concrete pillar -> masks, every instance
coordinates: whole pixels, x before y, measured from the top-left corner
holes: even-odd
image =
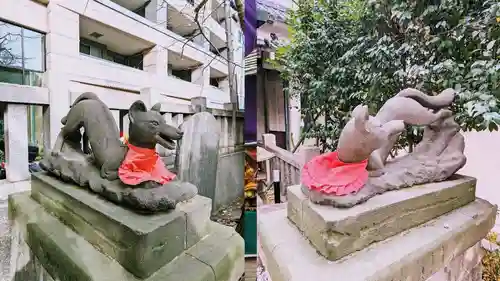
[[[45,131],[44,144],[46,150],[52,148],[59,133],[62,125],[60,121],[68,112],[70,105],[70,82],[67,74],[72,65],[67,63],[67,57],[79,57],[79,15],[61,6],[55,1],[51,1],[47,6],[48,33],[46,35],[46,56],[47,66],[44,79],[44,86],[48,88],[49,92],[49,107],[44,110],[44,124],[49,125],[44,128]]]
[[[210,38],[210,33],[207,28],[204,28],[204,30],[205,36],[204,36],[201,34],[194,36],[193,40],[192,41],[202,47],[203,49],[208,50],[209,50],[210,44],[205,37]]]
[[[144,71],[150,73],[153,77],[153,81],[159,81],[164,80],[167,75],[168,77],[168,50],[164,48],[159,46],[155,46],[154,48],[144,55]],[[149,87],[141,90],[141,98],[146,104],[148,108],[157,102],[161,101],[162,99],[160,92],[157,88]]]
[[[45,109],[43,114],[45,131],[44,146],[45,151],[51,150],[54,145],[58,135],[62,127],[61,119],[65,117],[69,110],[70,106],[70,100],[69,79],[65,73],[50,70],[45,73],[44,81],[46,86],[49,90],[49,106]]]
[[[4,114],[4,129],[5,149],[6,171],[6,179],[10,182],[14,182],[26,180],[30,178],[28,163],[28,118],[27,120],[28,109],[27,105],[17,104],[7,104]]]
[[[157,26],[161,26],[162,27],[167,28],[167,16],[168,10],[167,5],[167,1],[163,0],[153,0],[146,6],[145,13],[145,18],[153,22],[157,23]]]
[[[169,150],[158,144],[156,146],[156,150],[161,157],[164,157],[168,155],[169,154]],[[172,117],[171,113],[164,113],[162,117],[168,125],[172,125]]]
[[[204,87],[210,85],[210,64],[211,58],[207,55],[204,60],[203,65],[192,71],[191,78],[191,82],[200,85]],[[193,42],[202,47],[205,51],[205,53],[210,54],[210,44],[207,38],[210,38],[210,33],[207,28],[203,28],[204,36],[202,34],[198,35],[193,38]],[[204,18],[201,14],[200,12],[200,18]],[[207,9],[206,5],[204,9]],[[206,3],[211,2],[210,0]]]
[[[155,88],[149,87],[147,88],[142,88],[140,91],[140,98],[145,104],[148,110],[156,103],[161,101],[162,97],[160,91]]]
[[[115,121],[120,132],[121,132],[120,123],[120,111],[118,110],[111,110],[112,115]]]
[[[156,46],[146,54],[144,55],[143,66],[143,70],[149,73],[156,75],[160,77],[168,75],[168,50],[160,46]]]
[[[198,68],[193,70],[191,74],[191,82],[195,84],[197,84],[204,87],[210,85],[210,66],[207,64],[210,62],[206,62],[203,66],[198,67]]]
[[[128,114],[129,113],[125,114],[124,114],[122,118],[122,123],[123,125],[122,132],[127,135],[129,134],[129,128],[130,122]]]
[[[193,108],[196,113],[201,112],[207,111],[207,98],[205,97],[194,97],[192,98],[191,99],[191,104]]]
[[[239,109],[244,109],[245,83],[244,58],[244,49],[243,34],[241,30],[240,24],[233,20],[231,20],[232,26],[233,49],[233,53],[234,61],[237,66],[234,69],[235,79],[235,87],[237,92]]]
[[[301,128],[301,121],[302,119],[300,111],[301,108],[300,97],[295,97],[295,96],[289,98],[289,122],[290,142],[289,147],[294,147],[298,142],[300,138]]]
[[[219,83],[219,87],[217,87],[229,95],[230,93],[229,82],[229,78],[227,77],[225,78],[220,80]]]

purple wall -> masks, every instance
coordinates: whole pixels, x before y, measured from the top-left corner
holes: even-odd
[[[246,56],[255,49],[256,41],[257,17],[256,0],[246,0],[245,3],[245,17],[244,15],[245,23],[244,39],[245,41],[245,56]]]
[[[257,93],[257,75],[245,75],[245,105],[244,122],[245,126],[244,131],[244,139],[245,143],[257,141],[257,103],[256,99]]]
[[[255,142],[257,139],[257,107],[256,96],[257,82],[256,75],[245,75],[245,111],[244,116],[245,120],[244,138],[244,142]],[[257,13],[256,4],[256,0],[247,0],[245,3],[245,31],[244,35],[245,43],[245,57],[252,52],[256,46]]]

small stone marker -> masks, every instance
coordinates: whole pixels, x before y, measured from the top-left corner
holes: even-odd
[[[220,134],[220,128],[214,116],[207,112],[201,112],[193,115],[180,126],[181,129],[184,133],[182,140],[178,141],[176,153],[176,158],[175,169],[180,180],[191,183],[198,187],[200,195],[213,198],[215,193],[219,146]]]

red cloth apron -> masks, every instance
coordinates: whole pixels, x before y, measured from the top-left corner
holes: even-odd
[[[368,171],[366,170],[368,159],[358,163],[345,163],[339,160],[337,152],[335,151],[317,156],[304,165],[301,175],[302,184],[306,186],[311,190],[315,190],[330,195],[336,195],[340,196],[358,192],[368,180]]]
[[[162,185],[174,179],[177,176],[166,168],[164,163],[154,149],[141,148],[128,143],[128,147],[129,149],[124,160],[119,168],[118,173],[120,180],[127,185],[137,185],[146,181],[154,181]]]

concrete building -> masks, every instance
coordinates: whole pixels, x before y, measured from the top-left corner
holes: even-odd
[[[122,132],[127,130],[127,110],[133,101],[141,98],[148,106],[161,101],[165,118],[174,123],[181,123],[192,111],[191,102],[195,99],[205,101],[208,108],[220,109],[219,112],[230,109],[230,101],[224,5],[221,0],[209,0],[199,14],[203,36],[195,21],[195,9],[199,0],[2,0],[0,4],[0,104],[3,110],[7,180],[16,182],[30,178],[27,163],[28,140],[46,148],[53,145],[61,126],[60,120],[67,112],[74,99],[82,93],[89,91],[96,93],[111,109]],[[236,11],[232,10],[234,16],[230,16],[235,62],[229,65],[234,67],[235,79],[239,100],[243,100],[244,79],[243,60],[243,35],[237,20]],[[228,115],[222,114],[218,119],[226,136],[223,142],[228,146],[237,142],[238,132],[229,132]]]

